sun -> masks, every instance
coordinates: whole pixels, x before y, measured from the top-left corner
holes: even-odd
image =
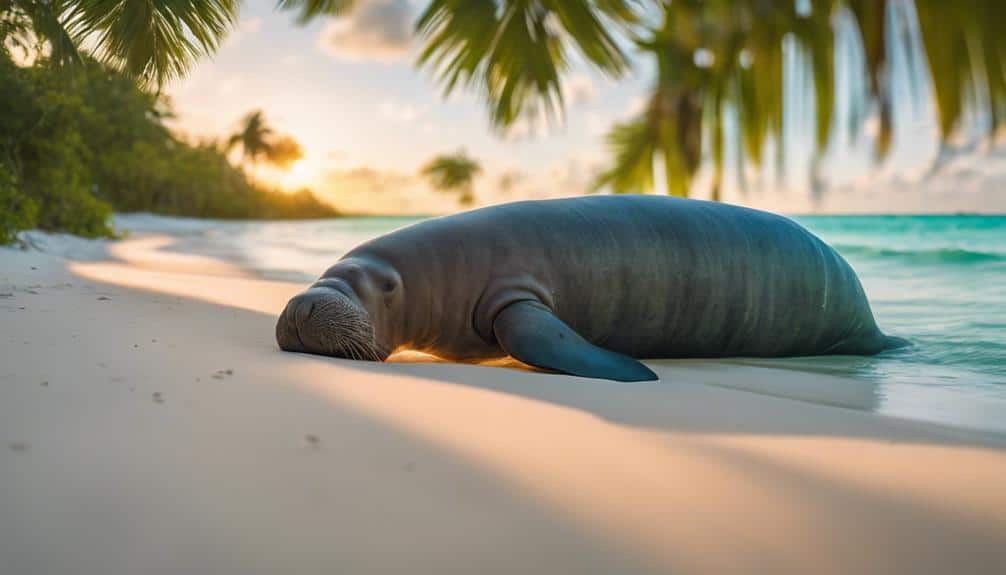
[[[280,178],[280,182],[285,188],[292,189],[296,189],[308,186],[317,174],[308,158],[302,158],[294,163]]]

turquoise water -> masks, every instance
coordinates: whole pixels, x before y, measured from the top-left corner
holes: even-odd
[[[857,270],[883,332],[911,339],[913,347],[872,357],[833,357],[784,360],[782,367],[850,376],[873,386],[874,401],[865,408],[902,416],[1006,433],[1006,216],[805,216],[794,218],[837,249]],[[301,282],[312,281],[346,251],[362,241],[416,221],[421,218],[356,218],[311,222],[219,223],[188,222],[172,231],[186,236],[179,249],[214,255],[234,261],[269,278]],[[149,224],[126,218],[125,227],[144,228]]]
[[[1006,216],[811,216],[794,218],[838,250],[857,269],[880,327],[886,332],[911,339],[913,348],[861,360],[857,374],[879,382],[881,409],[903,415],[930,418],[948,422],[1006,431]]]

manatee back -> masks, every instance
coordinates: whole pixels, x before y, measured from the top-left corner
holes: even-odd
[[[423,222],[370,241],[353,252],[372,254],[391,262],[402,275],[411,306],[408,322],[418,341],[432,349],[449,347],[462,356],[499,353],[472,329],[477,301],[496,281],[529,276],[549,290],[556,315],[591,343],[636,357],[680,357],[794,355],[817,353],[851,335],[878,333],[864,293],[851,267],[832,249],[793,221],[770,213],[717,203],[652,196],[598,196],[505,204]]]

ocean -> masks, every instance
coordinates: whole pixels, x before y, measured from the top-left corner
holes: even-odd
[[[925,216],[797,216],[793,218],[839,251],[858,272],[882,331],[909,339],[913,346],[872,357],[822,357],[773,360],[771,366],[851,377],[872,386],[874,400],[865,408],[896,416],[1006,433],[1006,216],[951,215]],[[366,217],[294,222],[218,222],[129,215],[118,217],[117,226],[130,230],[169,232],[183,238],[173,249],[221,257],[267,278],[306,283],[313,280],[344,253],[362,241],[423,219],[414,217]]]

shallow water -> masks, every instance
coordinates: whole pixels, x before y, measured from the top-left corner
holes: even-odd
[[[850,376],[873,386],[875,401],[864,407],[895,415],[1006,433],[1006,216],[805,216],[794,218],[837,249],[857,270],[883,332],[911,339],[913,347],[872,357],[833,357],[743,361],[777,367]],[[362,241],[422,219],[413,217],[373,217],[304,222],[213,222],[124,215],[118,219],[119,226],[130,230],[169,232],[184,237],[176,249],[217,256],[239,264],[268,278],[310,283],[344,253]]]

